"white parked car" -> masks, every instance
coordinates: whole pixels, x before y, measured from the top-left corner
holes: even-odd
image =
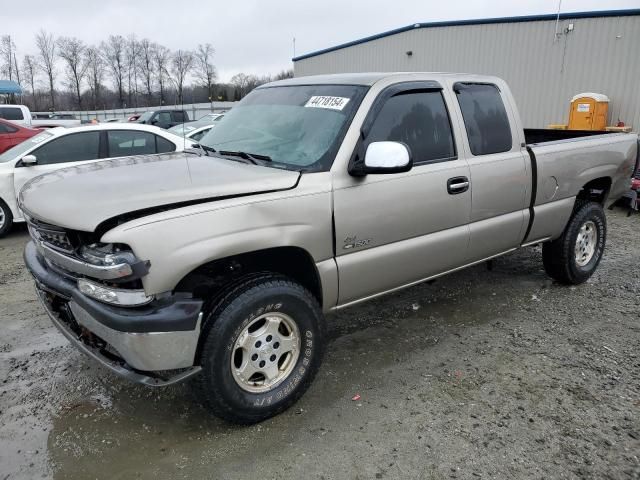
[[[55,170],[111,158],[156,154],[180,151],[192,146],[192,142],[187,142],[182,138],[157,127],[137,124],[117,124],[113,123],[69,128],[55,128],[46,130],[6,151],[0,155],[0,237],[4,236],[15,222],[25,221],[17,207],[16,197],[25,183],[35,177]]]
[[[197,142],[216,125],[212,124],[202,123],[199,121],[176,126],[169,129],[168,131],[174,134],[179,136],[183,136],[188,139]]]

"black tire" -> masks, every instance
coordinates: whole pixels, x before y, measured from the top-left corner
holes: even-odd
[[[543,262],[546,273],[560,283],[569,284],[581,284],[591,277],[601,260],[605,247],[607,226],[605,213],[601,204],[588,201],[578,201],[570,219],[561,237],[543,245]],[[595,227],[596,238],[594,254],[586,264],[580,265],[576,257],[575,249],[581,227],[591,221]]]
[[[203,371],[197,378],[198,393],[204,404],[217,416],[233,423],[242,424],[257,423],[280,413],[296,402],[309,387],[320,366],[324,349],[325,328],[323,315],[315,297],[302,286],[283,276],[270,274],[252,275],[229,289],[219,300],[208,315],[204,325],[201,341],[200,361]],[[232,371],[233,365],[237,360],[234,347],[236,341],[243,332],[267,311],[294,319],[298,329],[300,344],[297,360],[290,360],[293,367],[288,375],[266,392],[251,392],[241,387]]]
[[[3,220],[0,229],[0,238],[4,237],[10,230],[12,226],[13,222],[13,217],[12,213],[10,209],[4,201],[0,199],[0,220]]]

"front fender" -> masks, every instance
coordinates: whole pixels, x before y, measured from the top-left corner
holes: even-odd
[[[277,199],[276,194],[263,195],[188,207],[173,211],[156,214],[132,225],[123,224],[103,235],[102,242],[123,243],[130,246],[138,258],[151,261],[150,273],[142,279],[145,291],[150,295],[173,290],[183,277],[198,267],[215,260],[244,253],[270,248],[292,246],[306,250],[316,263],[333,257],[333,246],[331,218],[331,191],[303,195],[287,194]]]

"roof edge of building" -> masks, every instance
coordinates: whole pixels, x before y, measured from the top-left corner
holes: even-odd
[[[527,15],[523,16],[501,17],[479,19],[457,20],[417,23],[387,31],[309,53],[292,58],[293,62],[317,56],[397,34],[416,29],[426,28],[460,26],[493,24],[506,23],[517,23],[537,21],[561,20],[591,18],[630,16],[640,16],[640,9],[620,9],[618,10],[609,10],[578,12],[569,12],[558,14]]]

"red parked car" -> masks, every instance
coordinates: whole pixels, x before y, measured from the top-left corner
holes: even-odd
[[[35,128],[25,127],[3,119],[0,119],[0,154],[12,147],[41,132],[43,129]]]

